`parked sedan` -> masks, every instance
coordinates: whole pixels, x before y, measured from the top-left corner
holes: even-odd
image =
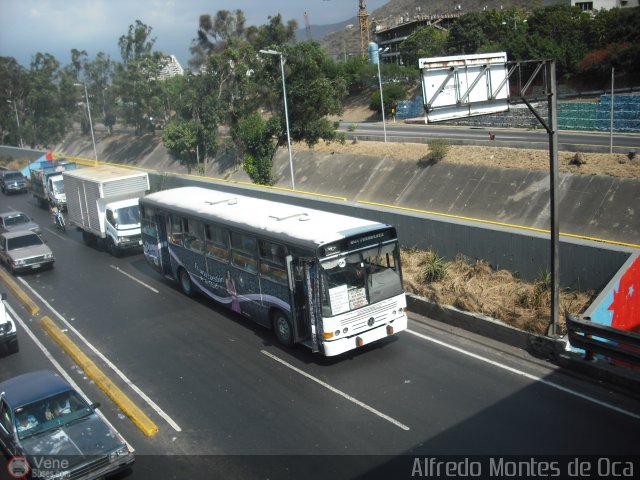
[[[0,212],[0,233],[5,232],[23,230],[29,230],[39,234],[41,233],[41,229],[27,214],[17,211]]]
[[[13,274],[20,272],[29,271],[44,268],[52,268],[55,260],[53,253],[38,234],[30,231],[18,231],[0,234],[0,259]]]
[[[130,467],[134,461],[134,456],[120,435],[96,413],[99,403],[90,404],[66,381],[52,372],[44,370],[21,375],[0,383],[0,444],[10,458],[8,468],[12,468],[16,460],[22,460],[20,468],[29,470],[33,477],[49,479],[71,478],[81,480],[101,478]]]
[[[0,347],[5,346],[9,354],[18,352],[19,348],[17,336],[17,332],[15,322],[11,317],[5,305],[6,293],[1,293],[0,310]]]

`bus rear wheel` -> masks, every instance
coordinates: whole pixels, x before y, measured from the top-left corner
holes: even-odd
[[[293,345],[293,330],[290,322],[286,316],[281,312],[276,312],[273,318],[273,329],[277,338],[278,342],[287,347]]]
[[[180,268],[178,274],[178,278],[181,290],[186,295],[190,297],[193,296],[193,286],[190,277],[188,273],[184,268]]]

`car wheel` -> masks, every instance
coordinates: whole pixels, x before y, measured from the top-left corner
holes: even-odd
[[[190,297],[194,295],[193,285],[191,281],[190,277],[188,273],[184,268],[180,268],[178,275],[179,282],[182,292],[186,295]]]
[[[274,315],[273,322],[273,329],[275,333],[278,342],[285,346],[289,346],[293,345],[293,330],[290,322],[286,316],[282,312],[278,312]]]

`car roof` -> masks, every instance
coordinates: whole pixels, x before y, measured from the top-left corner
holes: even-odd
[[[12,378],[0,383],[0,390],[10,406],[14,408],[26,405],[73,389],[68,382],[51,371],[45,370],[41,370],[20,375]]]
[[[41,236],[36,233],[30,230],[18,230],[20,231],[15,231],[5,232],[0,235],[7,239],[8,239],[25,236],[34,235]]]

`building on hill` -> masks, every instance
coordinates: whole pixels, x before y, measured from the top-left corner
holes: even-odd
[[[402,64],[400,52],[400,44],[417,29],[429,26],[442,29],[448,29],[454,20],[463,14],[460,12],[454,13],[438,14],[426,15],[418,14],[412,17],[406,16],[401,16],[388,19],[383,23],[381,22],[374,25],[375,40],[381,49],[389,48],[389,50],[381,54],[381,61],[388,63],[393,63]]]
[[[426,15],[421,13],[419,6],[413,15],[407,14],[389,17],[381,21],[373,21],[373,28],[375,41],[381,49],[390,48],[387,52],[381,54],[381,60],[385,63],[393,63],[402,64],[400,53],[400,44],[417,29],[430,26],[441,29],[448,29],[456,18],[466,13],[458,4],[453,10],[447,13]],[[545,0],[543,5],[560,4],[570,4],[578,7],[585,11],[619,8],[631,8],[640,6],[640,0]]]
[[[576,6],[580,8],[584,11],[588,11],[604,9],[623,8],[627,8],[638,7],[640,4],[640,0],[567,0],[572,6]],[[553,2],[556,3],[566,3],[564,2]]]
[[[173,77],[177,75],[184,75],[184,71],[182,67],[177,59],[174,55],[166,55],[165,59],[167,63],[160,72],[158,79],[163,80]]]

